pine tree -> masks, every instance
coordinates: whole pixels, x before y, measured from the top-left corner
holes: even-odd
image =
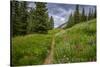
[[[67,24],[66,28],[72,27],[74,24],[74,18],[72,14],[72,12],[69,17],[68,22],[66,22]]]
[[[11,33],[13,36],[15,32],[13,28],[13,24],[15,21],[15,8],[14,10],[15,5],[15,1],[13,2],[14,1],[10,1],[10,5],[11,9],[10,7],[11,13],[10,11],[11,17]]]
[[[86,20],[85,9],[83,7],[81,18],[81,22],[87,21]]]
[[[76,8],[74,14],[74,24],[76,24],[80,22],[80,16],[79,9],[79,5],[76,5]]]
[[[92,12],[91,8],[89,8],[88,19],[89,20],[93,19],[92,18]]]
[[[89,9],[88,20],[92,20],[92,19],[96,18],[96,6],[95,9],[91,8]]]
[[[47,29],[50,30],[50,19],[47,11],[46,15],[46,19]]]
[[[34,9],[33,11],[32,7],[28,13],[27,24],[28,22],[27,29],[27,34],[32,33],[33,33],[34,29],[34,22],[33,17],[34,19],[33,15],[34,17]]]
[[[79,12],[79,5],[76,5],[76,8],[74,13],[73,16],[71,12],[71,15],[69,17],[68,22],[66,22],[67,24],[66,28],[72,27],[74,25],[80,22],[81,20],[80,21],[80,16],[81,16]]]
[[[51,16],[49,24],[49,28],[50,30],[54,28],[54,20],[52,16]]]
[[[20,30],[19,30],[22,35],[25,34],[26,34],[27,30],[27,15],[28,17],[27,12],[27,2],[26,1],[22,1],[21,3],[20,1],[20,23],[21,27],[20,25]]]
[[[38,33],[47,33],[47,19],[46,21],[47,15],[46,17],[47,9],[45,3],[39,2],[34,3],[36,4],[36,9],[34,15],[35,16],[34,19],[35,20],[34,25],[34,29],[35,27],[34,31]]]
[[[94,19],[94,11],[92,7],[92,11],[91,9],[92,13],[91,14],[91,19]]]
[[[19,2],[17,1],[11,1],[11,22],[12,32],[13,36],[16,35],[20,34],[19,33],[18,28],[19,28],[19,24],[18,26],[20,20],[19,19],[19,14],[20,16],[19,11]]]
[[[12,26],[11,24],[13,36],[17,35],[21,35],[26,34],[27,29],[26,31],[27,25],[27,2],[24,1],[20,2],[22,1],[17,1],[13,0],[15,1],[11,1],[11,19],[12,21],[11,22]]]
[[[95,5],[94,17],[95,18],[96,18],[96,14],[97,10],[96,12],[96,7]]]

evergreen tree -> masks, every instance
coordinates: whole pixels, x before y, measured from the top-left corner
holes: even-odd
[[[96,18],[96,7],[95,9],[91,8],[89,9],[88,20],[92,20],[92,19]]]
[[[15,22],[15,11],[14,6],[15,8],[15,2],[11,1],[10,2],[10,6],[11,8],[10,9],[11,13],[10,11],[11,17],[10,15],[11,19],[11,34],[14,35],[14,31],[15,32],[13,28],[13,22]]]
[[[68,28],[74,25],[74,18],[71,12],[71,15],[69,17],[68,22],[65,23],[67,23],[67,27],[65,28]]]
[[[52,16],[51,16],[49,24],[49,29],[53,29],[54,27],[54,20]]]
[[[66,28],[68,28],[80,22],[81,20],[80,21],[80,16],[81,16],[79,12],[79,5],[76,5],[76,8],[74,13],[73,16],[71,12],[71,16],[70,14],[69,19],[67,23],[66,21],[67,25]]]
[[[28,12],[28,16],[27,21],[28,22],[27,29],[27,34],[32,33],[33,33],[34,29],[34,9],[30,8],[32,9]]]
[[[91,20],[92,18],[92,11],[90,7],[89,9],[88,20]]]
[[[34,3],[36,4],[36,9],[34,14],[35,18],[34,16],[35,23],[34,21],[34,31],[38,33],[47,33],[47,19],[46,21],[47,15],[46,17],[47,9],[45,4],[47,3],[38,2]]]
[[[85,9],[83,7],[81,18],[81,22],[87,21],[86,20]]]
[[[92,7],[91,19],[94,19],[94,11]]]
[[[74,24],[76,24],[80,22],[80,16],[79,9],[79,5],[76,5],[76,8],[74,14]]]
[[[27,3],[24,1],[20,2],[22,1],[17,1],[13,0],[15,1],[11,1],[11,22],[12,26],[11,24],[13,37],[15,35],[21,35],[26,34],[27,29],[26,31],[27,23]]]
[[[19,33],[18,28],[19,28],[19,24],[18,26],[20,20],[19,19],[19,14],[20,16],[19,11],[19,2],[17,1],[11,1],[11,22],[12,32],[13,36],[16,35],[20,34]]]
[[[46,16],[45,20],[46,18],[47,29],[50,30],[50,19],[47,11]]]
[[[79,11],[79,5],[76,5],[76,7],[75,11],[73,15],[71,14],[69,17],[68,21],[66,23],[67,26],[65,27],[67,28],[71,27],[76,24],[82,22],[90,20],[95,18],[96,16],[96,9],[94,10],[90,8],[89,11],[89,12],[86,16],[85,11],[85,9],[83,7],[82,12],[81,14]]]
[[[19,15],[20,19],[20,30],[19,30],[21,34],[26,34],[27,30],[27,15],[28,17],[27,12],[27,2],[26,1],[22,1],[21,3],[20,1],[20,17]]]
[[[96,12],[96,7],[95,5],[94,17],[95,18],[96,18],[96,14],[97,10]]]

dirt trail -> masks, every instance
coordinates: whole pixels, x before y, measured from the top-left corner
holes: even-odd
[[[44,64],[52,64],[53,63],[53,59],[54,49],[55,41],[55,37],[65,32],[66,31],[62,29],[59,33],[53,34],[52,38],[51,49],[49,53],[49,54],[44,61],[43,65]]]
[[[50,53],[49,54],[46,58],[43,64],[52,64],[53,60],[54,47],[55,41],[55,35],[53,35],[52,40]]]
[[[64,31],[62,28],[60,32],[55,34],[55,36],[59,36],[61,34],[65,33],[65,29]]]

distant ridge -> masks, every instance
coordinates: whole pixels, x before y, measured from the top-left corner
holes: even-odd
[[[66,23],[64,23],[59,26],[56,28],[65,28],[66,27]]]

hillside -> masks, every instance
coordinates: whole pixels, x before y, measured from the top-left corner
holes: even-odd
[[[58,34],[60,35],[57,35],[55,43],[55,50],[53,51],[55,51],[54,55],[55,53],[54,58],[54,63],[62,63],[77,62],[81,62],[92,61],[96,61],[96,20],[92,20],[87,22],[77,24],[72,27],[65,30],[61,31],[62,32]]]
[[[58,29],[50,30],[48,34],[32,34],[24,36],[19,36],[12,38],[12,65],[35,65],[39,64],[60,63],[78,62],[95,61],[96,61],[96,21],[95,19],[87,22],[77,24],[70,28],[64,30],[62,29]],[[47,58],[53,58],[51,59],[53,60],[48,63],[45,62],[46,59],[50,60]],[[52,55],[52,56],[49,55],[53,54]],[[53,42],[53,46],[52,44]]]

